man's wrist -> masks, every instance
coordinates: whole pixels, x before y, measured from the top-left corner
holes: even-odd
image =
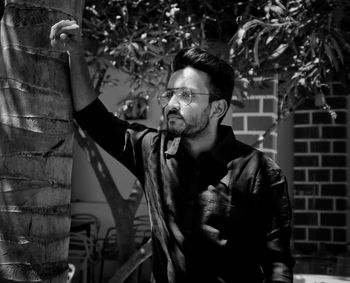
[[[80,46],[78,46],[78,47],[67,51],[71,59],[77,58],[78,59],[82,58],[83,56],[84,58],[84,49]]]

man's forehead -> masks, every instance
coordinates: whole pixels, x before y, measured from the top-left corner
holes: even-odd
[[[207,74],[204,72],[188,66],[182,69],[180,69],[174,72],[171,76],[168,83],[168,87],[171,88],[187,87],[192,88],[198,88],[203,89],[203,88],[207,89],[208,87],[209,78]]]

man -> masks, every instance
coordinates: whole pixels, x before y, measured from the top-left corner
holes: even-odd
[[[293,261],[290,252],[291,214],[286,181],[277,165],[263,153],[236,140],[231,128],[220,124],[229,106],[234,85],[234,72],[228,64],[204,51],[194,48],[181,50],[174,59],[173,70],[166,89],[157,97],[165,117],[167,127],[165,131],[157,131],[138,124],[130,124],[113,116],[96,97],[85,63],[79,37],[79,27],[73,21],[61,21],[52,27],[51,37],[53,44],[64,44],[70,54],[73,98],[77,121],[103,148],[127,167],[142,182],[149,207],[152,231],[153,253],[153,281],[159,283],[182,283],[193,282],[224,283],[292,282],[292,271]]]

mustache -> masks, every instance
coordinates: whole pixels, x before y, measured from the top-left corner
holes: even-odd
[[[168,117],[170,115],[174,115],[182,117],[182,116],[178,110],[174,109],[171,109],[167,111],[166,116]]]

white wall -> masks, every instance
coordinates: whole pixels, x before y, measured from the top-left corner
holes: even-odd
[[[87,159],[86,155],[78,145],[74,141],[72,184],[72,200],[71,213],[86,212],[92,213],[99,217],[102,224],[100,237],[103,237],[107,228],[114,225],[112,215],[108,205],[95,175]],[[123,197],[127,197],[131,191],[135,177],[117,161],[107,153],[103,149],[99,147],[101,153],[111,173],[116,184],[120,190]],[[117,103],[128,94],[129,87],[125,81],[126,77],[119,73],[114,74],[119,76],[120,84],[116,87],[105,86],[103,94],[99,97],[110,112],[115,112]],[[155,97],[150,99],[150,109],[148,119],[137,121],[151,127],[158,127],[160,114],[160,110],[156,101]],[[143,199],[137,214],[147,214],[147,208]]]
[[[293,185],[294,181],[293,176],[294,144],[294,134],[293,130],[294,124],[294,115],[290,114],[288,118],[280,124],[277,130],[277,158],[276,160],[279,166],[280,166],[288,181],[289,195],[292,200],[293,197]]]

